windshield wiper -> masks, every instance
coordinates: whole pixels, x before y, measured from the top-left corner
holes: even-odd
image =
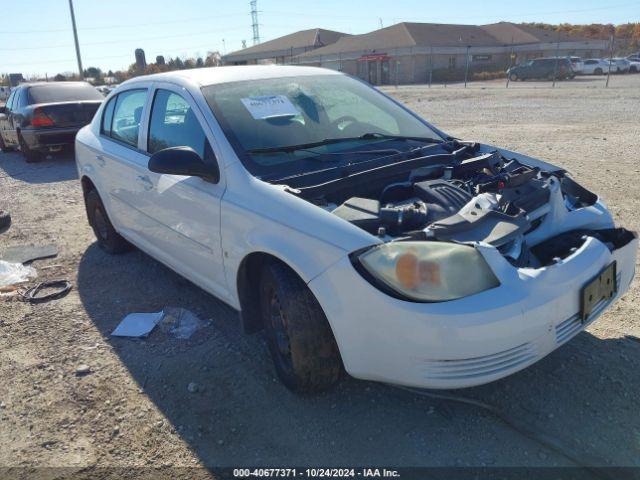
[[[315,142],[294,145],[273,147],[258,148],[247,150],[247,153],[252,154],[274,153],[281,152],[288,153],[300,150],[336,143],[358,140],[361,138],[359,137],[342,137],[340,138],[330,138]]]
[[[288,153],[326,145],[336,143],[363,140],[390,139],[401,140],[410,140],[432,144],[446,143],[441,139],[395,135],[373,132],[371,133],[366,133],[357,137],[341,137],[324,139],[320,141],[294,145],[272,147],[258,148],[247,150],[248,154],[263,154],[283,152]]]
[[[433,144],[437,144],[446,143],[446,141],[442,139],[432,138],[428,137],[410,136],[397,135],[387,134],[376,132],[372,132],[370,133],[366,133],[357,138],[362,139],[385,139],[404,140],[408,140],[426,143]]]

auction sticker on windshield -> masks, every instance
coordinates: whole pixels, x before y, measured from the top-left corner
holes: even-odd
[[[299,115],[300,113],[285,95],[274,95],[270,96],[263,96],[243,98],[241,100],[254,119],[258,120],[278,117]]]

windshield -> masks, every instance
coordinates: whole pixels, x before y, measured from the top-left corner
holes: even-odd
[[[75,83],[67,83],[61,82],[59,83],[51,83],[47,85],[43,85],[33,86],[29,88],[29,104],[50,103],[72,101],[97,100],[104,100],[104,96],[89,84]]]
[[[407,150],[417,145],[402,141],[403,137],[433,138],[435,142],[441,141],[442,137],[417,118],[366,84],[345,75],[311,75],[244,81],[207,86],[202,89],[208,103],[249,172],[266,179],[315,171],[326,167],[319,159],[335,164],[365,160],[368,153],[389,154],[390,149]]]

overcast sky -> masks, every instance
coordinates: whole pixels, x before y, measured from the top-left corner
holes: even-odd
[[[204,56],[208,50],[218,50],[224,53],[240,49],[243,41],[253,44],[249,0],[73,0],[84,67],[97,66],[106,71],[125,68],[134,61],[134,49],[143,47],[148,61],[153,61],[156,55],[175,56]],[[475,0],[428,1],[424,0],[321,0],[258,0],[260,37],[264,41],[299,30],[317,27],[358,34],[403,21],[478,24],[501,21],[562,23],[623,23],[640,21],[640,1],[608,0],[539,0],[535,1]],[[76,71],[76,63],[68,4],[68,0],[4,0],[0,15],[0,73],[21,72],[26,75]]]

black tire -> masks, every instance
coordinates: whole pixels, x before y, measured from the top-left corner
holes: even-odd
[[[15,148],[11,146],[7,146],[1,134],[0,135],[0,151],[5,152],[10,152],[15,151]]]
[[[514,73],[511,73],[509,77],[510,82],[511,81],[515,81],[514,82],[518,80],[518,75]]]
[[[603,74],[603,70],[600,68],[596,68],[594,71],[594,75],[601,75]]]
[[[93,230],[100,248],[111,254],[116,254],[123,253],[131,249],[131,245],[119,234],[115,230],[109,219],[103,204],[96,190],[92,190],[86,195],[85,202],[86,210],[89,223]]]
[[[329,389],[337,383],[342,371],[342,363],[336,342],[328,322],[317,300],[302,280],[291,270],[283,264],[274,262],[266,264],[262,273],[260,285],[260,308],[269,348],[278,377],[287,388],[298,393],[318,392]]]
[[[19,132],[18,138],[20,149],[27,163],[34,163],[38,162],[43,158],[40,152],[30,149],[20,133]]]
[[[1,233],[8,229],[11,224],[11,218],[10,213],[2,210],[0,210],[0,233]]]

